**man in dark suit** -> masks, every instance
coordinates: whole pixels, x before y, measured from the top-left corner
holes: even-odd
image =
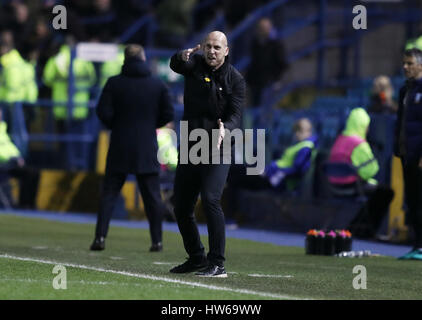
[[[212,131],[218,132],[218,142],[209,144],[205,150],[209,152],[207,158],[214,158],[214,155],[224,156],[220,147],[225,135],[225,128],[232,130],[240,127],[241,113],[245,96],[245,82],[242,76],[227,60],[229,50],[226,37],[222,32],[214,31],[208,35],[201,46],[181,51],[171,57],[170,67],[176,72],[185,76],[184,112],[183,119],[188,122],[188,131],[191,132],[196,129],[206,130],[210,138]],[[186,262],[171,269],[171,273],[183,273],[198,271],[197,275],[211,277],[228,277],[224,266],[225,256],[225,226],[224,215],[220,203],[223,190],[231,164],[210,162],[195,164],[191,161],[183,163],[182,159],[191,152],[186,150],[184,155],[181,148],[179,154],[180,160],[176,170],[174,190],[174,210],[185,248],[189,258]],[[209,253],[205,256],[204,246],[201,242],[193,211],[199,194],[202,202],[207,220],[209,239]],[[181,135],[180,140],[180,145],[191,142]],[[201,48],[205,54],[193,54]],[[193,150],[195,146],[190,145],[189,149]]]
[[[418,49],[414,48],[405,51],[403,57],[403,66],[404,74],[407,80],[404,86],[400,89],[398,114],[395,131],[395,146],[394,151],[395,155],[401,158],[403,169],[405,200],[407,205],[406,220],[406,224],[414,231],[413,247],[411,251],[400,257],[400,259],[409,260],[422,260],[422,51]]]
[[[140,45],[128,45],[125,50],[125,59],[121,74],[110,78],[103,89],[97,108],[97,115],[106,127],[111,130],[110,146],[108,152],[105,177],[96,227],[95,239],[90,250],[103,250],[113,209],[119,194],[128,174],[135,174],[144,203],[146,213],[150,226],[152,245],[149,251],[162,251],[162,216],[164,208],[161,200],[159,180],[159,172],[160,168],[157,158],[158,147],[157,142],[156,129],[161,127],[173,120],[174,113],[167,87],[158,78],[152,77],[147,65],[144,50]]]

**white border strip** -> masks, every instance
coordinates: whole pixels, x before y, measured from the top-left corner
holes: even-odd
[[[303,300],[303,298],[296,297],[292,296],[275,294],[271,293],[255,291],[244,289],[239,289],[203,284],[204,283],[186,281],[164,277],[159,277],[151,275],[134,273],[123,271],[113,270],[90,266],[68,263],[46,260],[37,259],[26,257],[21,257],[5,254],[1,254],[0,258],[11,259],[13,260],[26,261],[54,265],[60,264],[69,267],[94,271],[123,275],[131,277],[139,278],[157,281],[161,281],[170,283],[174,283],[191,286],[205,288],[205,289],[223,291],[246,294],[254,295],[269,298],[279,299],[296,300]]]

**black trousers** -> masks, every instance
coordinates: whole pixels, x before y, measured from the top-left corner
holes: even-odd
[[[406,220],[406,224],[413,229],[415,236],[415,241],[414,245],[418,248],[422,248],[422,168],[419,168],[417,161],[413,162],[407,162],[402,159],[403,167],[404,184],[405,192],[405,200],[407,205]]]
[[[185,249],[189,256],[194,259],[198,259],[206,255],[203,244],[201,243],[200,236],[194,215],[194,207],[200,194],[207,221],[209,241],[209,252],[206,257],[210,263],[223,266],[225,259],[225,220],[221,205],[221,198],[228,174],[230,168],[230,164],[201,164],[197,165],[189,164],[179,164],[176,171],[174,190],[174,210],[180,232],[182,236]]]
[[[143,200],[146,213],[149,224],[150,232],[152,243],[162,242],[162,223],[164,206],[161,199],[159,179],[158,173],[154,174],[137,174],[136,177],[139,189]],[[119,172],[106,172],[102,190],[99,212],[98,211],[96,230],[96,237],[106,237],[108,232],[111,216],[119,194],[128,174]]]

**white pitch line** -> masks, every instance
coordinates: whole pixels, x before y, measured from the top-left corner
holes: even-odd
[[[160,262],[156,261],[158,262],[153,262],[153,264],[158,265],[177,265],[177,263],[169,262]]]
[[[106,269],[101,268],[92,266],[80,265],[71,263],[54,261],[37,259],[25,257],[11,256],[13,255],[3,254],[0,258],[11,259],[13,260],[26,261],[53,265],[57,265],[59,264],[64,266],[95,271],[123,275],[127,276],[132,277],[164,282],[173,283],[203,288],[211,290],[223,291],[254,295],[263,297],[279,299],[296,300],[301,300],[305,298],[303,298],[285,295],[281,295],[272,293],[256,291],[245,289],[239,289],[221,286],[209,285],[202,283],[196,282],[186,281],[164,277],[160,277],[151,275],[134,273],[130,272]]]
[[[91,281],[79,280],[77,281],[67,281],[68,284],[72,284],[93,285],[103,285],[105,286],[110,285],[122,286],[120,285],[131,286],[141,286],[141,284],[133,283],[118,282],[116,281],[112,282],[104,281]],[[33,279],[20,279],[4,278],[0,278],[0,282],[17,282],[38,283],[44,283],[51,284],[51,280]]]
[[[258,274],[248,274],[248,276],[253,277],[258,277],[275,278],[293,278],[293,276],[291,275],[274,275]]]

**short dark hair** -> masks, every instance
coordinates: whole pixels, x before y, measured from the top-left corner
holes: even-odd
[[[136,58],[144,61],[145,59],[145,53],[144,49],[141,45],[135,44],[131,44],[127,45],[124,52],[125,60],[130,59]]]
[[[404,55],[404,56],[409,57],[415,57],[418,64],[422,64],[422,51],[420,49],[416,48],[413,48],[405,50]]]

